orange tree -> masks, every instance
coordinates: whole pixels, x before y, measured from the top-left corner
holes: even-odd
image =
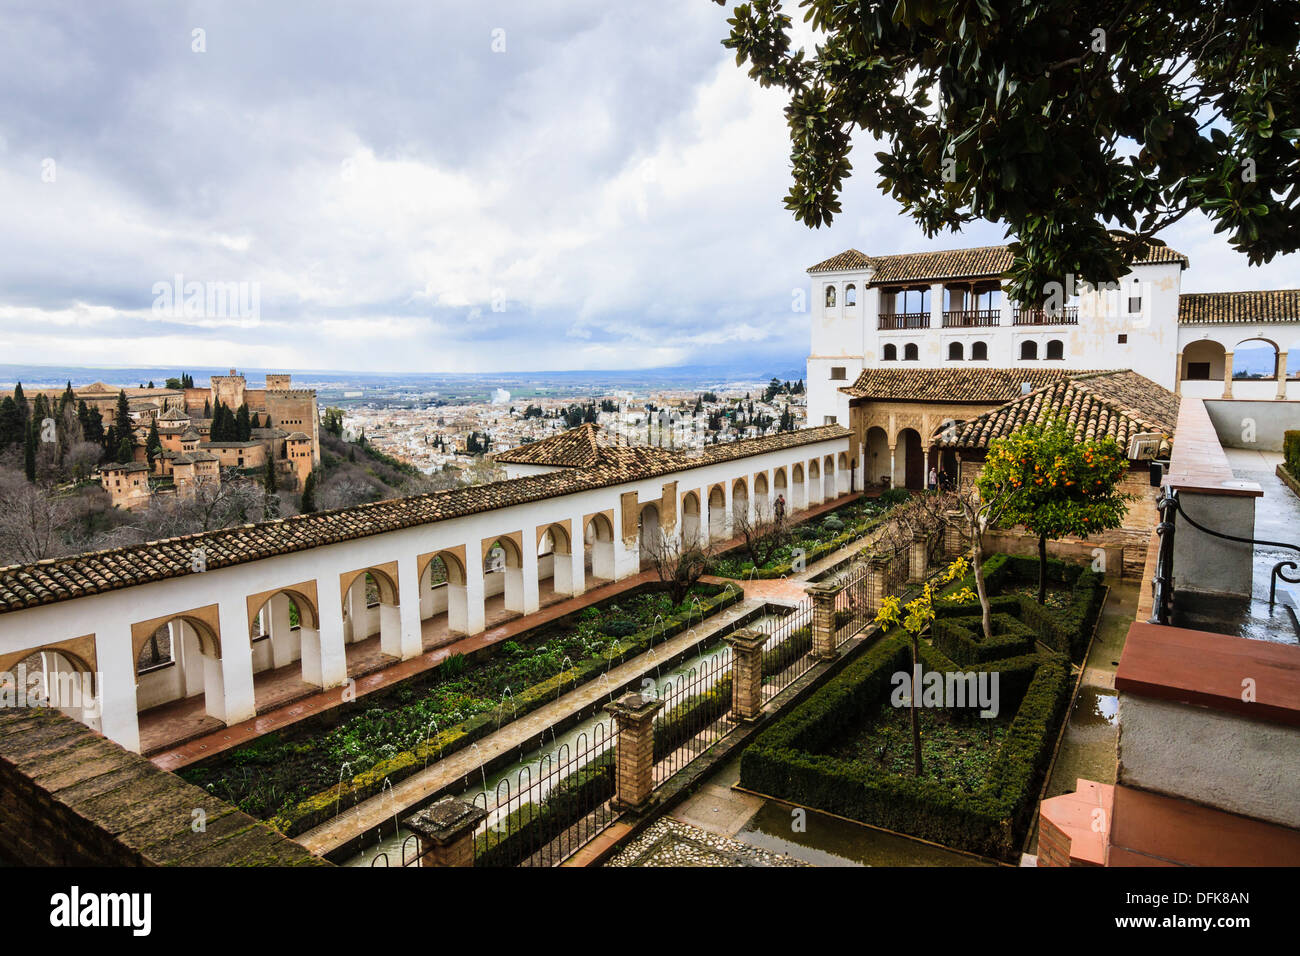
[[[1121,526],[1131,496],[1119,492],[1119,484],[1128,468],[1126,455],[1112,436],[1077,442],[1072,426],[1056,418],[1041,424],[1030,422],[1019,427],[1007,437],[990,442],[985,466],[976,482],[981,498],[988,500],[1009,489],[1013,492],[1001,517],[1006,524],[1021,524],[1038,537],[1039,573],[1038,601],[1046,603],[1047,541],[1069,535],[1083,538]]]

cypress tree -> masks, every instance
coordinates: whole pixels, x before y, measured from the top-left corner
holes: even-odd
[[[243,442],[251,439],[251,430],[250,411],[247,404],[243,403],[239,408],[235,421],[235,432],[236,436],[234,440]]]
[[[205,399],[203,414],[204,419],[211,419],[212,416],[210,403],[210,399],[206,398]]]
[[[316,508],[314,500],[315,473],[311,471],[305,480],[300,505],[300,511],[305,514],[314,512]]]
[[[268,495],[277,492],[278,488],[278,480],[273,458],[267,457],[264,481],[264,487]]]
[[[155,420],[151,425],[149,433],[146,442],[147,457],[150,464],[152,465],[156,457],[162,453],[162,447],[160,437]]]
[[[33,421],[28,423],[26,431],[25,450],[25,471],[27,479],[31,482],[35,482],[36,478],[36,425]]]
[[[12,396],[22,421],[25,426],[30,414],[30,409],[22,387],[21,382],[17,382]]]
[[[131,436],[133,429],[133,424],[129,412],[129,405],[124,390],[120,390],[116,405],[115,424],[120,441],[121,436]]]
[[[60,417],[66,408],[76,403],[76,397],[73,391],[69,380],[64,391],[61,395],[58,408]]]
[[[84,440],[103,444],[105,436],[102,415],[98,407],[87,407],[86,424],[83,430]]]
[[[119,463],[128,464],[134,460],[134,443],[129,437],[125,437],[119,440],[116,459]]]
[[[0,450],[25,439],[25,423],[16,403],[12,397],[6,396],[0,403]]]

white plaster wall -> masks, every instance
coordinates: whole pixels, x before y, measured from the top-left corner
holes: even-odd
[[[1119,783],[1174,796],[1289,827],[1300,827],[1300,774],[1295,774],[1294,761],[1300,750],[1300,728],[1262,721],[1253,721],[1234,714],[1120,692],[1119,699]]]

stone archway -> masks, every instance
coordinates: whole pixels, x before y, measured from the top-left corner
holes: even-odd
[[[584,530],[584,562],[586,570],[597,580],[615,580],[614,528],[610,520],[603,512],[588,516]]]
[[[701,509],[699,495],[694,491],[688,491],[682,498],[681,507],[682,525],[681,530],[683,545],[704,544],[704,530],[701,523]]]

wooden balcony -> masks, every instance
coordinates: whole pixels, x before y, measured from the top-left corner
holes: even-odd
[[[924,329],[930,328],[931,312],[911,312],[880,315],[878,321],[878,330],[901,330]]]
[[[1050,310],[1042,309],[1016,308],[1013,319],[1013,325],[1020,326],[1047,325],[1077,325],[1079,320],[1078,306],[1070,306]]]
[[[954,328],[994,327],[1000,325],[1001,309],[982,309],[980,310],[967,310],[947,311],[943,312],[943,328]]]

